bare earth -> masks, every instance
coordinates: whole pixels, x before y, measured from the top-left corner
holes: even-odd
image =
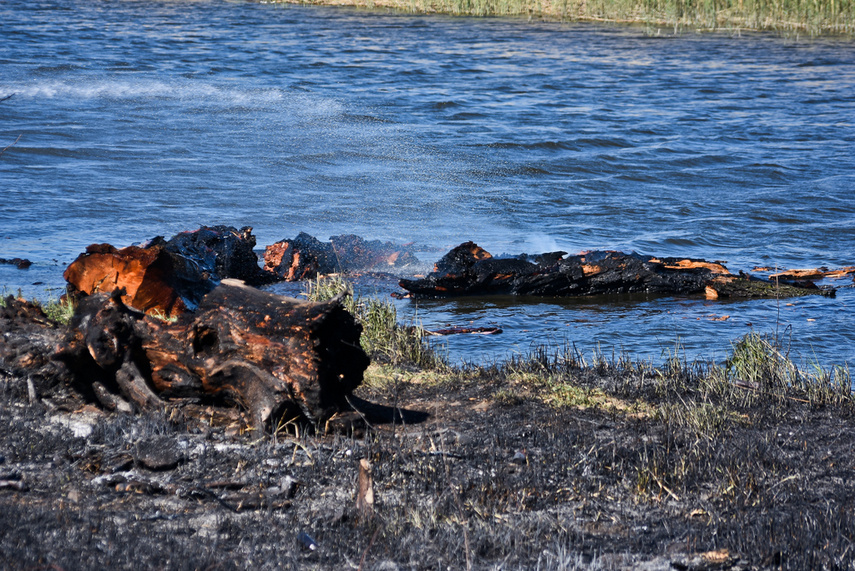
[[[107,414],[67,394],[30,401],[26,379],[0,376],[0,558],[3,569],[545,569],[853,569],[855,533],[855,434],[850,405],[811,405],[792,398],[756,398],[728,412],[711,407],[708,422],[674,412],[697,394],[689,379],[655,379],[646,373],[602,365],[564,370],[562,391],[576,399],[555,404],[556,386],[499,370],[439,375],[373,366],[355,404],[370,416],[372,428],[355,435],[317,435],[297,424],[281,426],[278,435],[253,433],[238,411],[183,407],[138,416]],[[356,510],[358,460],[366,458],[372,467],[374,503]]]

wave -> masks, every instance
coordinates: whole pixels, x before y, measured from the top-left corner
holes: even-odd
[[[550,141],[538,141],[530,143],[502,142],[495,142],[477,145],[493,149],[520,150],[577,150],[577,148],[572,142],[548,140]]]
[[[272,105],[284,105],[300,111],[303,115],[341,115],[344,111],[344,105],[339,101],[303,92],[296,92],[279,88],[244,88],[197,81],[165,81],[153,79],[100,79],[88,80],[81,78],[73,80],[58,79],[30,82],[13,83],[0,85],[4,93],[13,93],[18,97],[36,99],[113,100],[162,100],[193,101],[222,106],[239,106],[253,108],[268,107]]]

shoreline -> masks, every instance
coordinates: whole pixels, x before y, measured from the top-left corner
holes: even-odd
[[[48,362],[62,322],[27,306],[0,312],[0,354],[0,422],[15,429],[0,432],[0,567],[226,569],[340,569],[349,562],[355,569],[581,569],[712,570],[845,568],[855,532],[855,425],[855,400],[849,368],[800,370],[776,342],[753,333],[738,340],[724,365],[689,363],[674,354],[659,365],[605,356],[588,363],[573,349],[534,348],[529,354],[494,364],[451,366],[431,349],[419,329],[398,325],[390,306],[353,299],[349,308],[363,328],[360,344],[372,361],[347,399],[348,406],[324,422],[283,412],[263,424],[235,396],[167,398],[155,406],[112,407],[85,386],[94,373],[70,378]],[[42,351],[22,350],[28,341],[16,333],[16,319],[39,327],[46,342]],[[339,284],[319,284],[309,300],[340,299]]]
[[[373,363],[354,397],[398,414],[397,422],[377,422],[362,434],[324,434],[299,423],[285,423],[272,433],[253,431],[247,414],[238,409],[187,403],[141,414],[107,413],[81,400],[33,392],[24,377],[0,377],[0,421],[17,429],[0,433],[0,566],[11,569],[48,565],[60,568],[289,569],[341,569],[349,560],[354,568],[394,570],[443,568],[485,570],[504,566],[550,570],[585,569],[778,569],[843,568],[855,531],[855,481],[846,476],[855,468],[852,390],[820,381],[796,385],[785,381],[789,366],[761,345],[748,344],[732,357],[732,372],[723,376],[672,360],[659,369],[621,361],[587,364],[541,353],[500,366],[463,369]],[[359,493],[360,480],[372,490],[370,503]]]
[[[852,38],[855,33],[855,14],[844,13],[839,4],[830,3],[815,4],[808,8],[798,5],[789,8],[786,2],[758,2],[751,4],[756,11],[752,12],[740,1],[735,6],[730,0],[718,0],[693,10],[677,0],[662,2],[655,10],[648,7],[650,3],[618,0],[608,3],[590,3],[586,0],[332,0],[267,0],[271,3],[348,7],[367,10],[386,9],[401,13],[432,15],[523,18],[557,22],[597,23],[611,25],[645,26],[649,35],[676,35],[687,32],[740,34],[745,33],[774,33],[788,37],[811,36]]]

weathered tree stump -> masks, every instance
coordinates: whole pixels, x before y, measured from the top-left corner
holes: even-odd
[[[236,402],[249,409],[257,426],[269,425],[272,419],[288,414],[321,423],[339,411],[348,410],[347,397],[361,382],[369,361],[360,344],[361,327],[336,299],[323,303],[306,302],[266,293],[233,280],[227,280],[203,298],[195,314],[186,314],[172,324],[143,314],[124,305],[119,296],[95,295],[82,299],[59,357],[75,372],[87,375],[101,387],[93,389],[96,397],[109,409],[119,396],[142,410],[162,406],[164,400],[194,398],[207,402]]]
[[[90,245],[64,272],[71,295],[101,293],[109,293],[123,288],[122,302],[143,312],[157,311],[166,316],[174,317],[195,308],[203,296],[215,288],[221,279],[236,278],[255,286],[278,280],[275,275],[263,271],[253,250],[256,242],[250,228],[237,229],[224,226],[216,226],[180,233],[168,241],[160,237],[154,239],[144,246],[134,246],[118,249],[108,244]]]
[[[41,397],[62,385],[111,410],[123,411],[160,409],[171,401],[232,405],[239,404],[249,410],[257,427],[269,427],[273,419],[302,417],[321,426],[335,414],[351,410],[347,398],[361,382],[369,360],[360,345],[361,327],[337,299],[322,303],[305,302],[261,291],[234,280],[226,280],[203,298],[195,314],[186,313],[172,323],[145,314],[124,304],[120,290],[109,296],[97,293],[81,299],[69,327],[50,321],[36,305],[9,298],[0,313],[0,370],[14,375],[40,379]]]
[[[496,258],[472,242],[467,242],[453,249],[437,262],[433,272],[422,279],[403,279],[398,283],[415,296],[438,297],[503,294],[542,296],[586,296],[643,292],[676,295],[706,294],[709,298],[726,297],[786,297],[815,294],[833,295],[834,289],[818,288],[812,284],[786,284],[779,281],[763,280],[742,274],[733,275],[722,264],[700,260],[673,258],[655,258],[634,253],[630,254],[613,251],[597,251],[566,257],[567,252],[551,252],[532,257],[524,254],[514,258]]]

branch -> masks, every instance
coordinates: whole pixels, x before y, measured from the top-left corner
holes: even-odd
[[[20,139],[22,135],[18,135],[18,136],[14,142],[8,145],[0,151],[0,157],[7,150],[16,144]],[[9,96],[5,99],[7,99],[12,96]]]
[[[20,139],[22,135],[19,135],[14,142],[7,146],[1,150],[0,151],[0,157],[7,150],[11,147],[15,145]],[[6,101],[15,95],[14,93],[13,93],[1,98],[0,97],[0,102]]]

